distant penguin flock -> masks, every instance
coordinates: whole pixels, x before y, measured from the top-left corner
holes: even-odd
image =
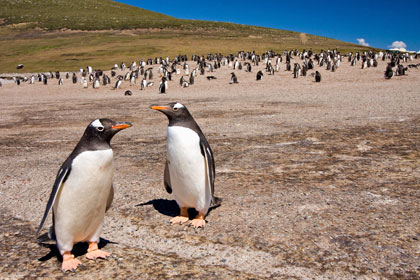
[[[52,72],[33,74],[26,76],[16,74],[13,78],[16,85],[41,83],[49,86],[49,80],[55,79],[59,82],[52,83],[62,86],[69,80],[75,85],[80,81],[80,85],[85,89],[91,88],[98,89],[113,84],[112,89],[117,90],[131,88],[132,96],[137,94],[133,89],[137,88],[141,91],[147,90],[155,85],[154,77],[156,72],[160,79],[157,92],[166,95],[169,91],[169,86],[175,75],[180,75],[179,86],[184,89],[190,88],[196,84],[198,77],[204,75],[208,81],[216,80],[223,77],[216,74],[217,70],[224,67],[231,68],[229,85],[239,84],[239,77],[244,76],[239,72],[252,73],[254,67],[259,67],[260,63],[264,67],[257,70],[256,81],[262,81],[265,72],[268,76],[273,76],[282,69],[286,72],[291,72],[295,79],[308,76],[314,77],[314,82],[328,81],[329,74],[325,79],[320,79],[323,72],[337,72],[345,57],[350,66],[360,65],[359,69],[363,70],[378,67],[379,61],[388,61],[384,74],[385,80],[397,76],[405,76],[410,70],[419,68],[420,64],[404,64],[418,58],[420,54],[398,53],[389,51],[372,52],[374,51],[340,53],[337,49],[315,52],[311,49],[299,51],[295,49],[281,52],[269,51],[259,54],[254,51],[246,52],[241,50],[235,54],[223,55],[219,53],[204,56],[194,55],[190,57],[186,55],[179,55],[172,58],[155,57],[131,62],[127,68],[125,62],[115,63],[111,68],[109,74],[100,69],[95,69],[90,65],[77,71],[63,74],[58,71]],[[23,63],[16,66],[18,70],[24,68]],[[211,74],[206,76],[206,72]]]

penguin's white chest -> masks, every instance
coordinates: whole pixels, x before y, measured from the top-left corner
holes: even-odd
[[[211,199],[211,193],[209,189],[206,171],[205,159],[200,150],[200,139],[197,133],[188,128],[177,126],[169,126],[167,136],[167,157],[169,169],[171,185],[175,199],[181,207],[189,207],[206,213],[209,207]]]
[[[104,217],[107,200],[111,190],[113,173],[113,153],[111,148],[106,150],[92,151],[85,151],[78,155],[73,161],[71,168],[70,174],[58,193],[56,201],[54,205],[55,225],[56,234],[58,241],[65,241],[69,242],[71,238],[73,242],[86,241],[94,235],[102,224]]]

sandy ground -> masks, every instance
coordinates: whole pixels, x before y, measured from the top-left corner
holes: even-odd
[[[247,279],[347,279],[420,278],[420,148],[420,70],[412,69],[407,75],[385,80],[383,74],[386,64],[380,60],[378,68],[361,69],[344,62],[335,73],[320,69],[323,79],[319,85],[310,75],[294,79],[284,66],[273,76],[265,74],[262,81],[255,81],[256,66],[251,73],[235,70],[240,84],[230,85],[230,69],[226,66],[206,75],[215,75],[217,80],[209,81],[203,76],[197,76],[195,85],[184,89],[180,88],[177,75],[171,83],[167,94],[158,94],[157,86],[159,79],[155,70],[154,86],[144,91],[125,82],[122,89],[112,90],[110,86],[97,90],[76,85],[67,80],[60,87],[56,79],[49,80],[49,86],[6,83],[0,88],[0,153],[0,278],[7,279],[38,277],[156,279],[170,278]],[[119,133],[112,141],[115,158],[114,186],[116,190],[113,206],[106,216],[102,237],[105,249],[113,254],[108,261],[89,261],[83,256],[85,247],[80,246],[76,253],[85,265],[75,274],[63,274],[60,270],[61,262],[54,247],[41,247],[35,243],[35,231],[40,221],[58,169],[77,143],[89,121],[100,117],[107,117],[117,121],[130,121],[134,126]],[[178,100],[186,105],[201,127],[214,151],[216,163],[216,195],[223,198],[223,204],[209,213],[205,229],[196,230],[186,226],[170,226],[168,220],[178,212],[175,201],[163,188],[163,171],[165,159],[167,119],[164,115],[148,108],[151,103],[166,103]],[[123,96],[126,89],[133,90],[133,96]]]

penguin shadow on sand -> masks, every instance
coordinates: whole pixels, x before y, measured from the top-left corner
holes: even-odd
[[[39,261],[44,262],[49,260],[54,257],[60,262],[64,261],[63,260],[62,256],[59,251],[54,241],[52,240],[46,240],[38,243],[41,247],[50,248],[50,252],[49,252],[44,256],[38,259]],[[78,257],[83,255],[87,253],[88,247],[88,243],[86,242],[82,242],[75,244],[71,252],[75,257]],[[107,246],[107,244],[116,244],[118,243],[114,242],[101,238],[98,244],[98,248],[101,249]]]
[[[161,199],[153,199],[153,200],[135,205],[137,207],[141,207],[149,205],[153,206],[155,210],[164,215],[170,217],[175,217],[179,215],[180,211],[179,207],[175,200]],[[189,218],[190,220],[194,218],[198,213],[195,209],[191,208],[188,209]],[[212,210],[213,210],[221,206],[221,200],[220,200],[210,207],[206,216],[208,216]]]

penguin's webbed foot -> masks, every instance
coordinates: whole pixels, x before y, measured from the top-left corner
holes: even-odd
[[[190,219],[187,217],[181,216],[177,216],[173,218],[170,221],[172,225],[177,224],[181,224],[185,223]]]
[[[188,215],[188,208],[186,207],[181,207],[180,210],[180,215],[173,218],[170,221],[172,225],[177,224],[181,224],[185,223],[189,220]]]
[[[64,272],[71,271],[75,271],[79,265],[83,264],[77,259],[69,252],[65,252],[63,255],[62,270]]]
[[[98,246],[96,242],[89,242],[89,245],[88,252],[86,255],[87,258],[91,260],[94,260],[98,258],[107,259],[111,254],[108,252],[101,250],[98,249]]]
[[[191,221],[191,225],[192,224],[194,228],[200,228],[200,227],[204,228],[206,222],[205,221],[204,217],[205,215],[203,213],[199,212],[197,216]]]

